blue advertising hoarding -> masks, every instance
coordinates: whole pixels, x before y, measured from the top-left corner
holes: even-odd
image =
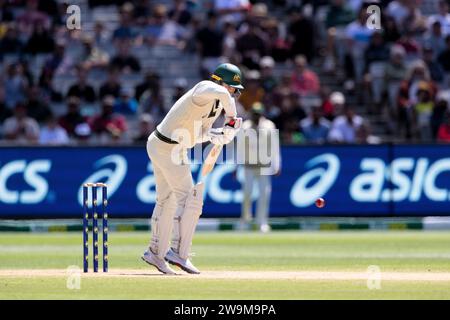
[[[272,178],[272,198],[270,209],[271,217],[294,216],[409,216],[450,215],[450,145],[393,145],[359,146],[282,146],[282,174]],[[111,217],[150,217],[155,200],[155,185],[151,167],[144,147],[1,147],[0,152],[0,218],[31,218],[52,217],[57,218],[80,217],[82,213],[81,202],[81,185],[86,182],[107,182]],[[204,212],[203,217],[238,217],[240,213],[242,172],[238,170],[237,181],[233,175],[235,167],[231,162],[217,165],[206,179]],[[322,210],[315,207],[314,202],[319,197],[324,197],[328,203]],[[195,163],[191,165],[194,181],[198,180],[201,164]],[[258,196],[255,190],[254,197]]]

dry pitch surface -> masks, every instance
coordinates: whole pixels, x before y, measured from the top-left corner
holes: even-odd
[[[317,271],[203,271],[198,275],[194,275],[179,271],[179,274],[172,276],[168,276],[152,270],[146,271],[139,269],[113,269],[106,273],[101,272],[97,273],[92,272],[81,275],[86,278],[99,277],[128,278],[145,277],[158,278],[162,279],[167,278],[207,279],[236,280],[344,280],[366,280],[374,278],[374,272],[351,272],[339,271],[335,272]],[[443,282],[450,281],[450,273],[440,272],[380,272],[379,277],[380,281],[432,281]],[[62,269],[5,269],[0,271],[0,277],[66,277],[74,272]]]

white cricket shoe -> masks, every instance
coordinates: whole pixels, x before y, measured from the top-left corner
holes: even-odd
[[[183,259],[175,252],[171,249],[169,249],[168,253],[167,253],[165,258],[169,263],[177,266],[188,273],[193,274],[200,274],[200,271],[193,265],[189,259]]]
[[[145,251],[141,258],[142,260],[151,265],[155,267],[161,272],[164,274],[169,275],[176,275],[176,272],[169,266],[165,260],[161,259],[152,252],[150,250],[146,250],[148,251]]]
[[[265,233],[267,233],[271,231],[271,228],[269,224],[264,224],[260,225],[260,232]]]

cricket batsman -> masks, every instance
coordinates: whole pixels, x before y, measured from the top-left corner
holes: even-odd
[[[241,83],[242,74],[239,68],[233,64],[225,63],[218,66],[209,80],[205,80],[200,82],[178,99],[158,126],[150,135],[147,142],[147,153],[152,163],[156,187],[156,201],[151,220],[152,233],[149,248],[144,252],[142,259],[165,274],[177,274],[167,263],[175,265],[187,272],[193,274],[201,273],[189,259],[193,236],[203,207],[203,182],[194,185],[186,150],[193,147],[198,143],[210,142],[216,145],[222,145],[231,142],[241,127],[242,119],[237,117],[235,100],[240,96],[240,90],[244,89]],[[225,115],[225,122],[222,128],[212,128],[213,124],[223,111]]]

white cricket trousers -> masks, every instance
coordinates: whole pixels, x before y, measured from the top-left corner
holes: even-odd
[[[246,222],[250,222],[252,218],[252,195],[255,182],[258,187],[258,197],[256,205],[256,223],[261,226],[268,223],[269,210],[271,193],[271,179],[270,175],[261,175],[261,168],[244,166],[244,185],[243,189],[244,193],[244,197],[242,205],[242,209],[241,218]]]
[[[174,216],[179,216],[184,209],[186,200],[189,193],[193,186],[193,181],[191,171],[187,159],[187,150],[182,148],[177,144],[169,144],[160,140],[152,133],[147,142],[147,152],[153,167],[156,189],[156,203],[154,208],[152,217],[158,213],[165,216],[161,218],[169,222],[163,226],[170,224],[170,229],[168,225],[166,230],[161,230],[170,238]],[[165,252],[155,252],[156,246],[153,251],[161,257],[165,257]],[[174,160],[174,156],[178,161],[182,156],[185,161],[181,164]],[[179,149],[181,152],[174,152]]]

